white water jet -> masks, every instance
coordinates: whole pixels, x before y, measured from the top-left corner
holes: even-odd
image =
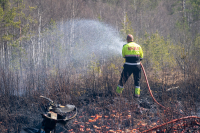
[[[102,63],[102,61],[108,60],[118,56],[121,57],[121,52],[122,48],[125,43],[121,38],[119,31],[107,24],[99,21],[93,20],[78,19],[62,22],[58,22],[47,30],[42,32],[38,35],[35,35],[26,40],[21,41],[21,46],[9,48],[8,53],[12,53],[8,57],[9,66],[9,70],[16,73],[17,77],[13,77],[16,82],[11,83],[13,87],[14,94],[19,95],[26,93],[27,88],[32,91],[33,90],[45,90],[46,86],[46,80],[48,73],[56,73],[56,71],[61,69],[66,70],[70,72],[72,68],[79,72],[87,69],[91,62],[95,62]],[[5,66],[5,62],[1,62],[0,65]],[[3,57],[0,57],[2,61],[4,61]]]
[[[66,43],[62,46],[66,47],[63,49],[68,49],[68,54],[70,51],[70,58],[74,61],[80,62],[84,60],[91,60],[92,56],[94,56],[98,58],[98,59],[103,58],[103,59],[113,57],[111,56],[121,55],[121,51],[124,44],[125,44],[120,37],[120,36],[119,32],[112,27],[105,23],[93,20],[75,20],[71,21],[68,21],[64,23],[62,22],[58,24],[61,34],[64,34],[62,42]]]

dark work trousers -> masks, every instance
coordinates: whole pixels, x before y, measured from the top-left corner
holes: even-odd
[[[134,81],[134,85],[136,86],[140,86],[141,71],[141,67],[140,63],[139,65],[130,65],[124,64],[124,68],[121,74],[121,79],[120,77],[119,84],[120,86],[124,86],[124,85],[128,79],[131,74],[133,73]]]

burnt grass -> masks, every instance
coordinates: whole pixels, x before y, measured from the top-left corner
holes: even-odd
[[[81,131],[81,128],[85,132],[87,130],[91,132],[96,132],[117,131],[127,131],[135,129],[135,130],[140,131],[144,130],[152,126],[152,123],[156,123],[159,124],[160,118],[156,115],[159,113],[160,115],[163,111],[159,109],[159,107],[152,101],[151,97],[149,97],[138,99],[134,98],[130,99],[122,96],[113,95],[109,95],[103,96],[102,92],[101,94],[94,93],[96,94],[90,93],[92,94],[85,95],[74,99],[72,98],[78,110],[78,114],[75,119],[71,120],[66,126],[62,126],[58,124],[56,128],[57,132],[76,132],[76,133]],[[3,101],[4,97],[1,98],[4,103],[8,102],[10,106],[8,107],[3,103],[1,109],[1,132],[19,132],[23,128],[30,127],[39,128],[42,120],[41,113],[44,113],[44,108],[45,104],[41,102],[43,99],[36,97],[31,97],[27,98],[23,97],[10,96],[9,99],[11,101]]]
[[[57,124],[56,131],[65,133],[72,132],[78,133],[83,132],[141,132],[152,128],[178,118],[194,115],[196,116],[200,114],[199,102],[200,102],[198,85],[199,81],[198,77],[195,79],[180,80],[174,84],[168,84],[161,81],[155,81],[155,79],[148,74],[148,77],[152,92],[155,98],[159,103],[169,109],[166,109],[161,107],[154,102],[148,90],[144,77],[142,75],[141,84],[141,98],[134,98],[132,76],[128,81],[122,94],[120,95],[116,94],[115,90],[118,82],[119,74],[112,70],[104,70],[102,75],[95,75],[94,72],[89,76],[84,76],[81,78],[74,78],[74,80],[69,81],[66,75],[59,74],[55,76],[50,75],[45,85],[48,90],[35,90],[31,88],[26,89],[30,92],[20,96],[13,95],[8,86],[5,92],[1,91],[0,99],[0,132],[4,133],[19,133],[24,128],[30,127],[35,128],[39,128],[41,124],[42,120],[41,114],[46,112],[44,110],[47,102],[39,96],[43,95],[62,105],[71,104],[75,105],[77,107],[78,113],[76,117],[64,126]],[[161,127],[154,132],[174,132],[175,130],[178,132],[195,132],[200,130],[199,126],[194,125],[190,126],[179,126],[184,123],[190,123],[196,120],[192,119],[186,121],[182,121]],[[69,113],[69,117],[73,115],[73,113]],[[4,79],[10,79],[5,77]],[[9,87],[9,82],[7,82],[7,83]]]
[[[167,107],[170,107],[170,110],[166,110],[161,107],[154,102],[152,98],[147,91],[140,98],[136,98],[122,94],[123,95],[118,95],[114,92],[107,91],[106,93],[98,93],[89,91],[79,97],[70,96],[71,103],[77,106],[78,114],[75,119],[74,119],[69,122],[64,126],[57,124],[56,131],[65,133],[70,132],[76,132],[74,133],[83,132],[136,132],[141,132],[174,119],[179,118],[185,116],[191,115],[191,111],[195,108],[187,108],[183,105],[193,107],[196,105],[192,105],[191,100],[190,103],[182,102],[180,98],[176,98],[179,100],[173,100],[169,102],[161,102],[163,101],[161,92],[157,92],[155,96],[159,102],[163,105],[167,103]],[[1,132],[17,133],[23,128],[30,127],[39,128],[42,118],[40,114],[44,113],[44,108],[46,103],[43,99],[39,98],[39,94],[34,96],[30,97],[21,96],[23,97],[15,96],[1,97],[1,119],[0,117],[1,125]],[[171,128],[167,127],[162,127],[160,131],[164,130],[171,131]],[[198,128],[190,128],[186,131],[195,131],[200,129]],[[166,96],[167,94],[170,96],[172,92],[166,92]],[[179,131],[183,131],[185,129],[179,129]],[[178,91],[177,89],[172,91]],[[173,124],[176,125],[177,123]]]

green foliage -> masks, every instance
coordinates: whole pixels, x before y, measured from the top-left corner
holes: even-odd
[[[115,64],[111,63],[110,64],[108,67],[108,70],[114,70],[114,73],[117,75],[121,74],[120,73],[119,69]]]
[[[1,15],[2,13],[1,20],[2,18],[1,25],[3,25],[4,30],[5,28],[6,33],[4,33],[4,34],[1,38],[2,40],[7,41],[11,40],[13,38],[10,36],[13,36],[8,33],[7,27],[12,26],[12,25],[16,26],[18,26],[16,25],[20,23],[15,24],[17,23],[14,22],[14,19],[16,15],[16,8],[11,8],[10,5],[11,5],[9,1],[8,0],[4,0],[0,1],[2,9],[3,9],[3,13],[2,11]]]
[[[195,21],[199,20],[200,18],[200,13],[199,15],[200,9],[200,0],[189,0],[189,2],[191,5],[192,6],[191,10],[189,10],[192,14]]]
[[[200,35],[196,35],[198,36],[196,37],[194,45],[195,45],[195,48],[200,49]]]
[[[2,21],[4,14],[3,9],[4,8],[0,7],[0,21]]]
[[[191,54],[192,57],[197,59],[197,61],[199,61],[199,57],[200,47],[200,35],[197,35],[192,46],[192,52],[191,50],[192,56]]]
[[[57,31],[57,26],[55,20],[54,21],[51,17],[50,23],[49,21],[48,27],[43,30],[44,35],[45,34],[50,34],[48,33],[55,34],[57,33],[54,31]]]
[[[31,12],[37,8],[35,7],[33,7],[29,6],[29,11],[31,11]]]
[[[21,69],[20,66],[20,60],[18,60],[22,58],[20,57],[26,56],[26,53],[23,47],[20,46],[20,41],[16,40],[18,41],[12,41],[14,42],[7,44],[12,47],[13,47],[13,51],[11,53],[11,62],[10,62],[11,64],[10,67],[11,65],[10,69],[20,70]]]
[[[89,69],[88,73],[89,71],[90,74],[94,73],[92,74],[96,74],[100,75],[101,73],[101,69],[100,64],[98,60],[91,60],[88,67]]]
[[[0,4],[4,11],[7,11],[10,5],[10,4],[9,0],[0,0]]]
[[[49,23],[50,27],[49,29],[52,30],[57,28],[55,20],[53,20],[52,17]]]
[[[154,33],[156,34],[149,35],[147,32],[145,35],[145,39],[140,43],[144,44],[142,46],[144,53],[144,57],[147,62],[149,62],[149,65],[155,70],[161,70],[163,68],[168,67],[175,64],[175,60],[173,54],[174,47],[169,40],[165,41],[163,37],[158,34],[158,32]]]
[[[188,31],[189,30],[188,21],[187,23],[187,18],[183,17],[182,20],[177,20],[176,25],[175,24],[176,28],[177,28],[182,31]]]
[[[171,9],[173,10],[172,13],[172,14],[175,13],[180,13],[182,14],[182,18],[178,21],[185,22],[186,22],[187,19],[192,16],[193,18],[192,22],[193,21],[194,22],[199,20],[200,18],[200,13],[199,15],[200,9],[200,0],[176,0],[178,1],[174,1],[174,3],[172,5],[173,8]],[[184,2],[185,4],[182,3]]]
[[[8,41],[12,40],[13,36],[14,35],[8,34],[7,35],[3,35],[2,38],[4,41]]]
[[[100,16],[102,15],[98,15],[98,19],[99,21],[103,21],[102,17]]]
[[[91,61],[90,64],[90,69],[93,70],[94,70],[94,72],[100,73],[101,71],[99,62]]]
[[[25,35],[30,31],[30,24],[37,22],[30,16],[30,13],[27,17],[24,12],[25,12],[25,9],[27,15],[27,11],[25,8],[25,4],[24,4],[23,0],[15,0],[11,2],[8,0],[1,0],[0,3],[1,4],[0,11],[0,23],[4,31],[3,35],[1,37],[2,40],[7,41],[12,41],[14,38],[15,37],[17,38],[21,36],[22,34]],[[9,29],[17,29],[17,31],[21,31],[23,32],[13,34],[14,31]],[[28,11],[35,9],[34,7],[30,7],[30,5]],[[26,23],[24,23],[22,25],[22,21]]]

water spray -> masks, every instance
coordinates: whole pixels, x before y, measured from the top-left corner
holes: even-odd
[[[9,62],[9,70],[17,74],[18,74],[17,83],[12,83],[20,89],[20,93],[16,92],[16,95],[23,95],[26,91],[27,86],[26,83],[32,84],[35,87],[31,90],[40,88],[41,91],[46,89],[46,85],[45,76],[49,75],[53,75],[55,76],[58,72],[58,70],[64,70],[70,73],[71,75],[72,69],[77,73],[84,73],[88,71],[88,68],[90,68],[92,63],[96,63],[96,62],[100,65],[109,60],[121,56],[121,50],[125,42],[121,38],[120,32],[110,25],[96,20],[78,19],[71,19],[73,20],[58,22],[52,26],[47,27],[47,30],[43,31],[38,35],[32,35],[29,39],[20,41],[21,48],[16,47],[8,48],[8,53],[9,53],[7,62]],[[0,65],[4,66],[6,64],[4,57],[0,57],[1,62]],[[41,79],[36,83],[34,77],[38,77]],[[1,50],[0,54],[3,54]]]

